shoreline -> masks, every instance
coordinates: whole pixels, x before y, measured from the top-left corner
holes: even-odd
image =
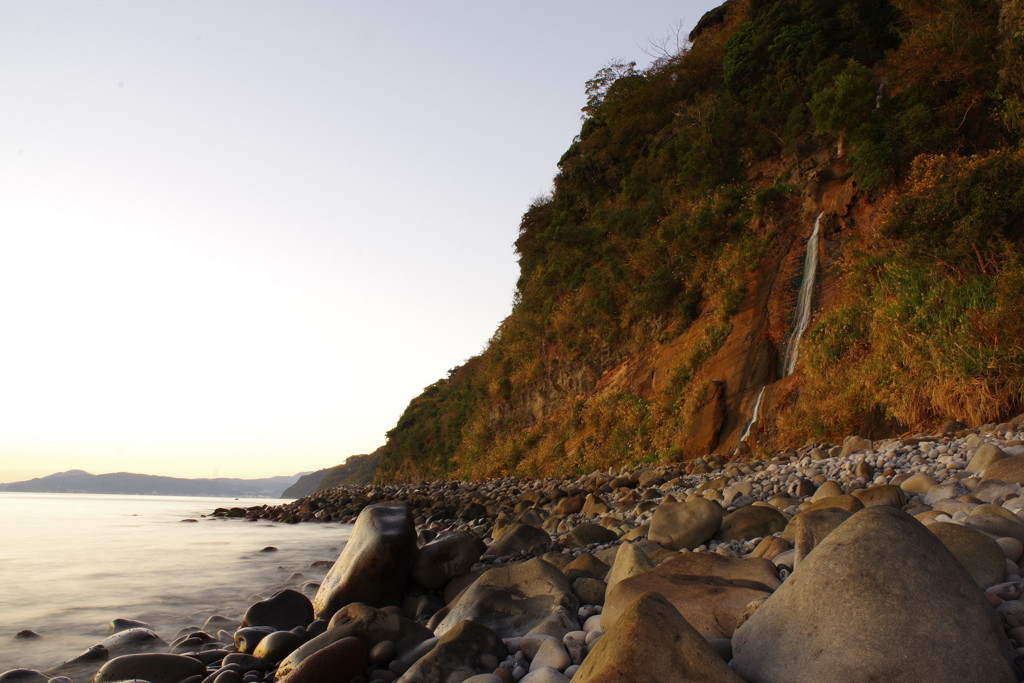
[[[803,656],[814,648],[812,635],[798,648],[771,640],[804,618],[832,625],[832,667],[845,666],[839,636],[893,642],[858,654],[858,669],[846,679],[928,670],[928,679],[985,680],[1017,680],[1024,657],[1024,584],[1019,563],[1024,552],[1024,415],[1010,422],[946,434],[870,442],[851,436],[842,445],[816,444],[784,451],[768,461],[711,463],[701,460],[538,480],[505,479],[338,488],[284,505],[249,508],[231,515],[255,520],[355,522],[351,538],[314,596],[289,590],[248,610],[289,612],[288,618],[269,628],[253,623],[208,625],[157,652],[135,655],[138,667],[155,658],[183,666],[176,679],[199,683],[232,672],[243,682],[319,680],[309,672],[329,661],[365,681],[473,680],[480,683],[622,680],[630,665],[677,671],[695,666],[707,680],[772,680],[773,667],[791,667],[784,680],[820,680],[819,664]],[[845,584],[880,570],[890,591],[915,605],[934,642],[914,643],[914,623],[893,633],[885,614],[846,615],[843,568],[858,567]],[[116,680],[117,666],[94,656],[40,675],[0,676],[0,681],[40,681],[64,674],[77,683],[95,668],[98,681]],[[629,641],[661,642],[653,622],[672,624],[690,656],[683,657],[670,646],[625,648]],[[975,623],[970,633],[934,627],[954,615]],[[968,668],[950,665],[944,639],[959,643]],[[799,586],[814,585],[820,573],[826,590],[809,605]],[[945,569],[925,578],[912,570],[920,556]],[[959,593],[970,594],[966,605],[948,604]],[[924,649],[906,663],[906,648]],[[145,634],[128,630],[125,642]],[[263,604],[292,601],[286,609]],[[788,663],[775,661],[786,650]]]

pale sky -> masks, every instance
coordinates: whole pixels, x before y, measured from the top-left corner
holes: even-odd
[[[643,49],[681,22],[687,32],[717,2],[568,0],[384,2],[226,0],[1,0],[0,22],[0,482],[10,482],[76,468],[96,473],[124,471],[187,477],[264,477],[320,469],[378,448],[412,397],[482,349],[510,309],[518,272],[513,246],[520,217],[535,197],[549,190],[558,159],[579,131],[585,81],[614,57],[650,63]]]

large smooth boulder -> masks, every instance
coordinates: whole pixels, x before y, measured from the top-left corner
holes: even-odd
[[[487,547],[477,537],[465,531],[456,531],[442,535],[420,548],[413,567],[413,578],[422,586],[431,590],[440,590],[452,579],[467,573],[482,555]]]
[[[684,683],[698,681],[709,683],[743,683],[740,679],[711,647],[705,639],[679,612],[667,599],[657,593],[646,592],[634,600],[588,654],[572,680],[576,683],[631,683],[640,680],[650,683]]]
[[[464,592],[434,629],[435,635],[442,636],[466,618],[487,626],[504,638],[521,636],[531,631],[544,632],[561,637],[564,633],[578,628],[576,614],[579,604],[565,575],[554,566],[539,558],[511,565],[494,567],[483,574]]]
[[[1005,555],[999,543],[988,535],[961,525],[941,522],[933,522],[927,527],[949,550],[972,576],[980,588],[984,589],[1003,581],[1005,577]]]
[[[289,630],[298,626],[305,627],[314,620],[314,611],[311,601],[303,594],[291,589],[285,589],[275,594],[269,599],[255,603],[248,608],[242,620],[242,626],[270,626],[277,630]]]
[[[885,505],[861,510],[825,538],[784,583],[738,629],[733,638],[733,667],[742,678],[752,683],[775,681],[793,682],[850,681],[1015,682],[1011,648],[998,618],[971,576],[933,533],[907,514]]]
[[[364,508],[357,519],[345,548],[322,582],[313,602],[316,618],[328,619],[343,606],[356,601],[375,606],[393,605],[399,602],[416,553],[416,535],[414,521],[408,506],[401,504],[375,504]]]
[[[745,540],[767,536],[784,529],[787,523],[787,518],[774,507],[758,505],[753,505],[742,507],[725,516],[715,538],[722,541]]]
[[[392,641],[400,654],[409,651],[433,635],[429,629],[414,621],[398,615],[392,610],[379,609],[360,603],[350,603],[333,615],[326,631],[300,646],[286,656],[277,669],[277,680],[285,677],[303,661],[318,651],[337,641],[347,637],[358,637],[364,644],[368,651],[375,645],[384,641]]]
[[[129,654],[112,659],[102,666],[93,679],[93,683],[110,683],[118,681],[144,680],[150,683],[178,683],[192,676],[206,676],[205,666],[195,659],[181,655],[157,653]]]
[[[649,539],[671,550],[692,549],[708,541],[720,528],[725,513],[719,504],[700,497],[695,497],[684,503],[669,501],[662,503],[654,512],[648,534]]]
[[[487,626],[465,619],[446,632],[429,652],[414,663],[399,679],[399,683],[459,683],[475,675],[494,671],[507,654],[502,638]]]
[[[731,637],[741,616],[746,610],[749,603],[768,597],[780,583],[775,565],[771,561],[761,558],[728,558],[712,553],[683,553],[646,572],[621,580],[607,593],[601,620],[602,626],[606,631],[614,626],[618,619],[635,600],[648,591],[657,592],[666,598],[701,635],[708,639]]]

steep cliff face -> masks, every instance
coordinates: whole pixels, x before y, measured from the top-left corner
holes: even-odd
[[[979,423],[1019,411],[1024,393],[1024,263],[1022,259],[1024,176],[1019,134],[1024,126],[1024,40],[1016,2],[732,0],[707,16],[689,50],[639,73],[629,65],[607,66],[589,84],[583,127],[561,160],[552,196],[537,201],[525,212],[516,244],[521,270],[516,304],[483,353],[415,397],[380,451],[379,479],[574,472],[630,462],[701,457],[710,453],[740,458],[795,441],[841,437],[852,432],[924,427],[950,417]],[[795,333],[799,291],[811,264],[818,277],[806,292],[809,315],[791,368],[784,359]],[[814,233],[817,252],[808,265],[808,240]]]

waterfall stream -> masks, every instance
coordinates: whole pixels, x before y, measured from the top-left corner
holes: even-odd
[[[760,408],[767,386],[766,384],[761,389],[754,404],[751,417],[746,424],[740,438],[738,443],[746,440],[759,417]]]
[[[820,222],[824,212],[822,212],[815,218],[813,229],[807,243],[803,269],[796,307],[792,333],[788,340],[782,366],[784,376],[788,376],[794,371],[797,359],[800,339],[809,325],[814,288],[816,279],[819,249],[819,232]],[[739,445],[747,439],[759,419],[760,409],[768,384],[761,388],[753,406],[751,416],[744,427],[734,452],[738,451]]]
[[[816,217],[811,235],[808,239],[801,282],[796,307],[796,314],[792,333],[787,344],[783,366],[784,371],[783,375],[788,376],[794,371],[797,360],[800,340],[809,324],[813,294],[816,278],[819,247],[819,231],[820,221],[824,212]]]

